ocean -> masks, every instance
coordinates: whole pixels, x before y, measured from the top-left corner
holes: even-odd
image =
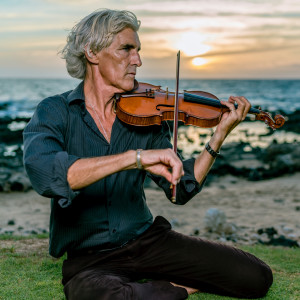
[[[200,90],[212,93],[222,100],[227,100],[230,95],[244,95],[251,103],[255,107],[260,106],[262,110],[270,112],[273,116],[275,113],[290,114],[296,111],[300,111],[300,80],[225,80],[181,79],[179,85],[180,91],[187,90]],[[0,120],[4,118],[14,119],[17,118],[30,118],[32,115],[38,103],[46,97],[61,93],[75,88],[79,82],[77,79],[0,79]],[[260,147],[262,148],[267,147],[275,140],[279,143],[285,143],[300,142],[300,134],[293,132],[287,132],[283,130],[279,130],[271,133],[264,123],[258,122],[244,122],[237,127],[227,138],[226,142],[244,142],[249,144],[251,148]],[[178,147],[184,149],[183,155],[188,156],[201,150],[213,132],[213,129],[208,129],[198,128],[191,126],[181,126],[179,132]],[[175,81],[164,79],[160,80],[156,79],[151,79],[139,81],[146,82],[156,85],[160,85],[164,90],[168,87],[169,91],[174,91]],[[25,126],[27,122],[21,121],[19,122],[13,122],[8,126],[11,131],[21,131]]]
[[[250,101],[253,106],[260,106],[262,110],[273,112],[280,110],[289,113],[300,109],[300,80],[223,80],[181,79],[179,87],[180,91],[187,90],[198,90],[209,92],[215,95],[220,99],[227,100],[230,95],[243,95]],[[37,104],[44,98],[73,89],[80,82],[75,79],[0,79],[0,117],[8,116],[13,118],[18,117],[30,117],[33,113]],[[147,82],[156,85],[160,85],[164,90],[167,86],[170,91],[174,91],[175,84],[175,80],[160,80],[154,79],[144,80],[140,82]]]

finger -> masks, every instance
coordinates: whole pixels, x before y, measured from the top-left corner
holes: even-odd
[[[231,113],[235,114],[236,112],[236,108],[234,104],[235,104],[235,101],[234,100],[229,98],[229,100],[227,101],[222,101],[221,103],[229,108],[230,112]]]
[[[232,95],[231,99],[235,101],[236,105],[236,110],[238,117],[239,122],[242,121],[244,113],[245,107],[245,105],[243,101],[240,101],[239,97],[233,97]]]
[[[172,169],[172,184],[176,185],[180,180],[180,178],[184,175],[183,166],[181,161],[178,157],[175,152],[170,149],[170,151],[173,153],[167,153],[169,154],[168,158],[169,160],[169,164]]]
[[[242,121],[245,119],[251,107],[251,105],[247,99],[244,97],[240,96],[238,97],[233,97],[231,98],[233,101],[234,99],[237,104],[237,109],[239,116],[239,120]]]
[[[161,167],[160,174],[158,174],[166,178],[166,181],[167,179],[170,183],[174,184],[173,181],[173,176],[169,168],[168,169],[165,165],[161,164],[160,167]]]
[[[180,181],[180,180],[183,175],[184,174],[182,170],[182,166],[177,167],[173,167],[172,170],[172,183],[173,185],[177,185]]]
[[[182,163],[181,161],[172,149],[163,149],[159,150],[147,150],[143,152],[145,154],[141,158],[144,168],[148,171],[164,177],[170,182],[175,185],[176,185],[182,176],[184,175]]]
[[[240,99],[245,104],[245,108],[243,114],[243,120],[244,120],[249,112],[249,111],[251,108],[251,104],[245,97],[241,96]]]
[[[240,110],[242,119],[240,120],[244,120],[246,117],[251,107],[251,105],[249,101],[244,97],[242,96],[238,96],[240,97],[233,97],[234,101],[235,100],[238,105],[238,109]]]
[[[172,183],[172,174],[169,169],[168,167],[167,167],[163,164],[155,164],[155,165],[144,168],[147,171],[153,174],[161,176],[165,178],[171,183]]]

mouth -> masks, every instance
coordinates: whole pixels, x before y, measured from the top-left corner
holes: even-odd
[[[130,70],[127,72],[127,75],[132,76],[134,76],[132,77],[136,76],[136,70],[134,69]]]
[[[127,75],[131,77],[135,77],[136,75],[136,73],[134,72],[130,72],[132,73],[127,73]]]

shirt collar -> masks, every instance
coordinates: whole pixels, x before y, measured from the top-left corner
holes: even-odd
[[[83,81],[72,91],[71,91],[67,97],[67,100],[70,105],[73,101],[79,100],[83,101],[85,100],[84,91],[84,81]]]

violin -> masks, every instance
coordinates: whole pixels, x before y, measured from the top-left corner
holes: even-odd
[[[147,83],[140,82],[136,88],[130,92],[116,95],[116,113],[119,119],[125,123],[137,126],[161,125],[162,121],[174,120],[174,112],[175,92],[171,92],[161,89],[161,86],[157,86]],[[178,120],[182,122],[186,125],[191,125],[199,127],[210,128],[216,126],[220,121],[223,114],[229,111],[228,107],[222,104],[216,96],[208,92],[200,91],[186,91],[178,94]],[[271,114],[256,108],[251,108],[248,113],[255,115],[255,119],[265,122],[265,124],[274,130],[283,126],[285,122],[285,118],[281,115],[275,115],[273,120]]]

